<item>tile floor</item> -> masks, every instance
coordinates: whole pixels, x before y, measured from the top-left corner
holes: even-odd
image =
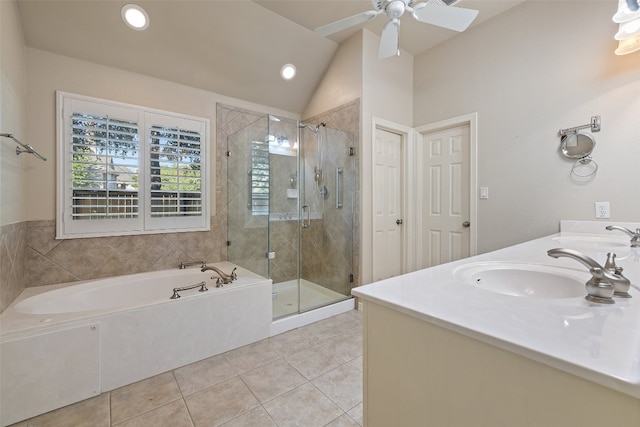
[[[359,311],[350,311],[190,365],[185,366],[19,423],[14,427],[145,427],[222,426],[226,427],[321,426],[341,427],[362,425],[362,317]]]

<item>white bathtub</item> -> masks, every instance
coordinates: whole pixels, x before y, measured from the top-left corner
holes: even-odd
[[[5,426],[31,417],[176,368],[268,337],[272,318],[271,281],[241,268],[237,270],[238,280],[217,289],[211,271],[201,272],[199,268],[188,268],[130,275],[98,280],[67,286],[58,285],[26,289],[16,301],[0,315],[0,425]],[[200,292],[196,289],[180,292],[181,298],[171,299],[173,288],[195,284],[205,280],[208,291]],[[236,266],[229,263],[216,263],[217,267],[228,273]]]

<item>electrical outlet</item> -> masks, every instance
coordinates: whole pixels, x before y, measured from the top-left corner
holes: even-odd
[[[595,202],[595,217],[598,218],[610,218],[610,206],[609,202]]]

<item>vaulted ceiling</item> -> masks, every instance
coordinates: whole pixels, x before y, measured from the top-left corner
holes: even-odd
[[[370,0],[154,0],[150,1],[122,0],[18,0],[20,18],[27,46],[195,87],[296,113],[302,112],[319,83],[339,44],[363,27],[379,35],[385,23],[383,16],[325,38],[315,33],[314,28],[373,8]],[[457,34],[453,31],[417,22],[407,15],[402,17],[400,45],[405,54],[417,55]],[[462,0],[456,6],[476,9],[481,12],[472,25],[478,25],[524,0]],[[146,10],[150,18],[150,27],[144,31],[135,31],[124,25],[119,12],[125,3],[136,3]],[[294,63],[299,73],[291,82],[280,79],[280,69],[286,63]]]

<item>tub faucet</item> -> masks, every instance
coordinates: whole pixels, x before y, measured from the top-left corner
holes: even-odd
[[[598,303],[609,304],[614,304],[613,296],[616,288],[621,289],[629,289],[630,283],[626,277],[619,275],[604,267],[588,256],[572,249],[557,248],[547,251],[548,255],[555,258],[564,257],[568,257],[576,260],[588,267],[592,277],[585,284],[588,294],[585,298],[590,301]],[[614,253],[612,258],[616,258]]]
[[[206,267],[206,262],[204,261],[182,261],[179,266],[178,268],[180,269],[184,269],[189,266],[200,265],[201,265],[201,269],[202,268]]]
[[[202,273],[208,270],[215,271],[219,276],[217,283],[218,287],[220,287],[224,284],[228,284],[232,282],[237,279],[236,269],[235,267],[229,275],[225,273],[216,267],[212,266],[205,266],[201,268]],[[222,283],[219,282],[222,281]]]
[[[610,225],[605,228],[610,231],[615,230],[617,230],[622,231],[627,234],[631,237],[631,247],[640,247],[640,228],[637,228],[635,232],[624,227],[618,226],[614,226]]]

